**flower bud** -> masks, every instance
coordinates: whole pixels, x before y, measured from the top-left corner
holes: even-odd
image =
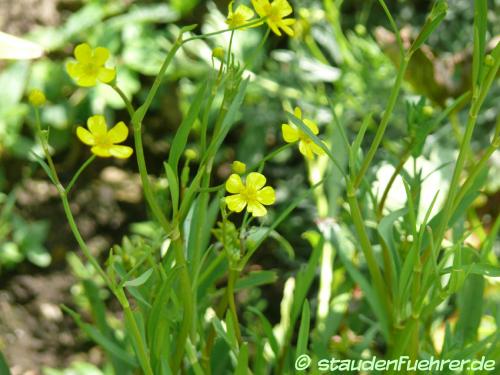
[[[232,164],[232,171],[235,173],[240,174],[244,174],[246,171],[246,164],[236,160]]]
[[[35,89],[34,89],[29,92],[28,97],[28,98],[30,102],[33,106],[39,107],[43,106],[46,102],[46,98],[44,94],[41,90]]]
[[[189,148],[185,150],[184,155],[188,160],[196,160],[198,158],[198,154],[197,151],[191,148]]]
[[[225,52],[223,48],[221,47],[215,47],[212,51],[212,56],[217,59],[222,60],[224,59]]]

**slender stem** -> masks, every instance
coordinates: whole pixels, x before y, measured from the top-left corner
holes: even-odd
[[[391,116],[398,97],[398,96],[403,80],[410,57],[409,55],[405,55],[402,60],[398,70],[396,81],[391,92],[388,104],[376,133],[375,137],[363,162],[354,183],[355,191],[360,185],[362,180],[372,161],[379,146],[382,141]]]
[[[194,36],[186,39],[184,42],[185,43],[195,40],[205,39],[224,33],[231,31],[232,32],[236,30],[243,29],[251,27],[253,27],[261,25],[265,19],[266,18],[262,18],[260,19],[254,20],[252,21],[237,27],[225,29],[210,33],[199,35]]]
[[[183,319],[181,329],[178,336],[177,336],[174,356],[172,362],[172,370],[173,374],[177,374],[181,366],[187,340],[193,327],[193,299],[191,283],[187,270],[187,266],[184,254],[184,249],[183,242],[180,236],[172,242],[177,266],[181,269],[181,287],[183,296],[184,308]]]
[[[497,59],[494,66],[490,68],[483,81],[480,88],[479,93],[473,93],[471,106],[465,131],[454,170],[447,197],[443,210],[443,215],[436,230],[434,240],[434,245],[437,251],[440,247],[449,221],[453,212],[455,199],[459,188],[459,182],[465,163],[470,145],[478,114],[482,104],[492,84],[496,77],[496,74],[500,65],[500,59]],[[496,47],[500,48],[500,45]]]
[[[351,209],[351,216],[358,234],[362,251],[365,257],[367,265],[380,301],[382,302],[389,318],[388,321],[393,321],[390,317],[392,314],[389,298],[383,278],[377,263],[373,249],[368,235],[354,190],[353,186],[349,184],[347,195],[349,205]]]
[[[117,93],[121,98],[125,105],[130,117],[133,118],[135,111],[130,100],[127,97],[123,91],[113,82],[114,83],[109,84],[109,86],[117,92]]]
[[[234,33],[236,32],[233,30],[231,30],[230,38],[229,43],[227,56],[226,67],[228,70],[230,65],[231,59],[232,48]]]
[[[230,270],[229,273],[227,287],[226,289],[229,308],[233,319],[233,322],[237,340],[240,345],[242,341],[241,332],[239,326],[239,322],[236,307],[234,295],[234,287],[235,281],[238,276],[238,270]]]
[[[385,188],[378,207],[377,217],[381,218],[386,201],[389,193],[396,179],[400,172],[403,168],[406,162],[411,155],[411,149],[412,145],[410,145],[401,158],[398,164],[390,178]]]
[[[89,165],[95,160],[96,156],[97,155],[93,154],[85,161],[75,174],[68,185],[65,189],[65,190],[68,195],[74,185],[81,174],[86,168]]]
[[[151,367],[149,356],[148,352],[139,329],[135,318],[129,304],[124,291],[121,287],[116,290],[116,294],[124,310],[125,319],[131,329],[134,340],[137,346],[137,354],[143,370],[146,375],[153,375],[154,373]]]

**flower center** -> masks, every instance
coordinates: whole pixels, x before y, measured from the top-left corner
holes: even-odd
[[[107,147],[108,147],[112,146],[112,142],[109,139],[108,135],[106,134],[99,134],[95,135],[94,133],[94,137],[96,145],[96,146]]]
[[[241,197],[247,202],[257,201],[257,191],[255,188],[251,187],[245,187],[240,193]]]
[[[85,75],[92,76],[96,76],[99,72],[99,66],[93,63],[87,63],[82,65],[82,70]]]
[[[281,18],[279,13],[280,11],[280,9],[279,8],[272,5],[268,5],[266,9],[266,13],[269,21],[276,23],[280,22],[282,18]]]

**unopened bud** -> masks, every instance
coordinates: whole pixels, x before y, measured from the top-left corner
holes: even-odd
[[[246,164],[242,162],[238,161],[234,161],[232,164],[232,171],[235,173],[240,174],[244,174],[246,171]]]
[[[30,102],[33,106],[39,107],[43,106],[46,102],[46,98],[44,94],[41,90],[35,89],[34,89],[29,92],[28,97],[28,98]]]

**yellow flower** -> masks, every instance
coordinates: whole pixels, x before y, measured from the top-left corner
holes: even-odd
[[[246,171],[246,164],[242,162],[235,160],[237,161],[233,161],[232,166],[232,171],[235,173],[240,174],[244,174]]]
[[[241,26],[247,23],[254,16],[254,12],[248,7],[244,5],[239,5],[233,13],[233,5],[234,1],[230,1],[228,8],[228,16],[226,22],[230,29],[241,28]]]
[[[291,14],[293,10],[287,0],[274,0],[271,4],[269,0],[252,0],[253,7],[257,13],[261,18],[265,18],[265,20],[272,31],[279,36],[281,36],[280,27],[288,36],[293,36],[294,32],[290,26],[295,23],[296,20],[292,18],[285,19],[285,17]]]
[[[87,145],[92,146],[91,152],[100,157],[110,157],[112,156],[124,159],[130,157],[133,152],[131,147],[116,144],[125,141],[128,135],[128,127],[121,121],[108,131],[106,122],[104,116],[100,115],[96,115],[89,118],[87,122],[87,126],[90,131],[80,126],[77,129],[77,135],[80,140]]]
[[[226,196],[225,200],[229,210],[236,212],[241,212],[247,205],[247,210],[255,217],[260,217],[266,215],[267,211],[264,205],[272,205],[275,201],[275,192],[273,188],[269,186],[264,186],[266,182],[265,176],[259,173],[253,172],[246,177],[246,184],[243,183],[239,175],[235,174],[230,175],[230,176],[226,182],[226,190],[235,195]]]
[[[282,124],[282,132],[284,140],[288,143],[293,143],[299,141],[299,151],[308,159],[313,159],[315,154],[319,155],[323,155],[325,153],[323,149],[316,144],[306,133],[288,124]],[[300,108],[296,106],[294,112],[295,117],[301,119],[304,124],[309,128],[314,135],[317,135],[319,132],[318,126],[312,121],[307,119],[302,119],[302,113]]]
[[[79,86],[88,87],[95,86],[99,80],[104,83],[108,83],[114,80],[116,73],[115,68],[107,68],[104,66],[109,57],[109,50],[103,47],[99,47],[92,49],[88,44],[84,43],[78,45],[74,50],[76,61],[68,62],[66,66],[66,69],[68,73],[76,82]]]
[[[41,90],[35,89],[34,89],[29,92],[28,97],[29,100],[32,105],[38,107],[43,106],[46,102],[46,98],[44,94]]]

